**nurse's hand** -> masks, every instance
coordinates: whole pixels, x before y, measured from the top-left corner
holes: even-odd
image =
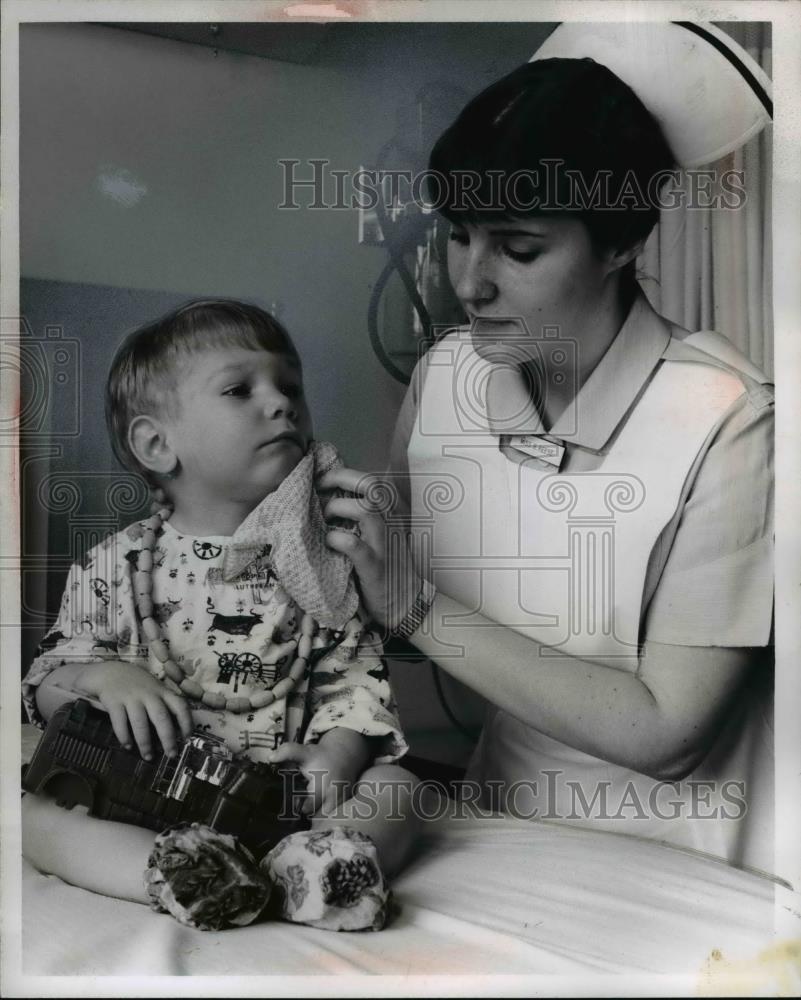
[[[329,501],[324,510],[326,518],[341,518],[355,522],[359,530],[358,535],[336,527],[327,532],[327,543],[332,549],[349,557],[353,563],[365,608],[379,625],[394,628],[403,620],[419,593],[422,581],[414,566],[403,519],[384,516],[391,507],[392,486],[378,476],[340,467],[325,474],[317,484],[324,490],[338,489],[353,495],[346,497],[335,497]]]

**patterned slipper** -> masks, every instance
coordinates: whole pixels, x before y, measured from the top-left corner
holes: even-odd
[[[391,908],[391,894],[380,868],[375,844],[369,837],[351,828],[336,827],[321,831],[309,830],[296,832],[284,838],[262,860],[260,868],[274,884],[279,914],[283,919],[324,929],[340,931],[381,930],[386,924]]]
[[[145,886],[151,901],[151,908],[159,912],[168,912],[184,925],[201,930],[216,930],[250,924],[262,913],[271,895],[272,884],[259,869],[252,856],[233,836],[222,834],[202,824],[195,823],[172,828],[157,835],[144,876]]]

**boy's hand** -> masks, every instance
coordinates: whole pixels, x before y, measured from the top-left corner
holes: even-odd
[[[338,727],[323,734],[318,743],[302,744],[291,742],[284,743],[271,754],[270,763],[294,762],[307,782],[306,792],[307,798],[300,810],[303,815],[325,813],[332,810],[341,802],[350,797],[353,785],[364,769],[370,755],[367,738],[353,731]]]
[[[115,662],[104,662],[89,665],[76,677],[75,686],[78,691],[97,698],[108,713],[115,735],[121,744],[129,750],[132,746],[132,734],[141,755],[146,760],[152,759],[154,749],[151,728],[151,723],[166,754],[171,757],[177,750],[177,739],[173,716],[185,738],[191,734],[193,726],[191,713],[185,700],[165,687],[160,681],[138,665]]]

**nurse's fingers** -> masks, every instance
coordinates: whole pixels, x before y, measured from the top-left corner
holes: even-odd
[[[369,581],[368,585],[375,584],[373,578],[377,571],[383,571],[379,574],[383,576],[384,557],[383,544],[370,544],[364,538],[342,529],[332,529],[326,533],[326,542],[330,548],[348,557],[353,563],[358,577],[364,590],[365,583]],[[366,574],[369,580],[365,580]]]
[[[384,481],[375,474],[344,467],[327,471],[317,482],[318,489],[327,490],[338,489],[364,497]]]
[[[362,498],[346,497],[334,497],[325,505],[324,514],[327,517],[337,517],[355,520],[359,520],[362,515],[374,513],[363,503]]]
[[[390,510],[398,501],[400,497],[392,476],[380,476],[373,472],[360,472],[355,469],[333,469],[318,480],[317,486],[321,491],[340,490],[344,493],[348,493],[353,497],[358,497],[365,506],[374,510]]]
[[[363,538],[346,531],[333,529],[327,533],[326,540],[329,547],[348,557],[352,563],[357,576],[361,598],[364,606],[378,624],[393,627],[399,623],[407,613],[420,589],[420,580],[406,551],[399,546],[392,561],[388,561],[386,547],[382,543],[372,547]]]
[[[363,498],[341,497],[335,497],[327,503],[324,513],[327,519],[334,518],[349,520],[358,523],[362,531],[371,525],[375,528],[382,526],[384,522],[380,512],[366,502]]]

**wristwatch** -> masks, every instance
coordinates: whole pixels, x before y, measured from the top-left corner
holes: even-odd
[[[405,616],[396,627],[390,630],[392,636],[403,639],[408,639],[419,628],[431,607],[436,594],[436,587],[429,581],[423,580],[415,600]]]

